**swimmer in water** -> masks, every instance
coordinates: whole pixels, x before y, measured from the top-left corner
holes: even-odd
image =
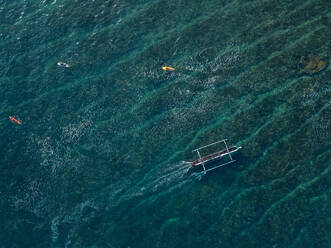
[[[57,64],[58,66],[66,68],[67,68],[71,67],[66,63],[59,61]]]

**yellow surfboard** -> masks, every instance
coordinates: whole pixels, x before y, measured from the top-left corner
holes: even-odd
[[[175,68],[168,66],[162,66],[162,69],[165,71],[174,71],[175,69]]]

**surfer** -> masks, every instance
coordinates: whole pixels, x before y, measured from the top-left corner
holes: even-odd
[[[57,65],[61,67],[68,68],[70,67],[69,64],[68,64],[64,62],[59,61],[58,63],[57,61]]]
[[[17,124],[22,125],[22,122],[14,117],[9,116],[9,118],[12,122]]]
[[[175,68],[168,66],[162,66],[162,69],[165,71],[174,71],[175,69]]]

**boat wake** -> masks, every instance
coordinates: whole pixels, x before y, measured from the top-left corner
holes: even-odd
[[[182,162],[168,166],[161,165],[157,167],[149,172],[139,181],[134,185],[126,183],[122,183],[116,186],[114,184],[112,187],[114,190],[109,191],[110,199],[108,207],[109,208],[115,207],[126,201],[129,201],[134,199],[141,198],[141,203],[151,202],[155,200],[160,196],[165,194],[169,194],[175,190],[180,190],[183,186],[191,183],[197,180],[200,180],[202,175],[196,172],[192,173],[188,173],[191,167],[190,163],[183,160]]]

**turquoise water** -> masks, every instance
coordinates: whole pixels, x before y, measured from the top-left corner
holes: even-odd
[[[330,66],[312,75],[302,72],[302,58],[312,53],[329,64],[330,56],[331,18],[329,1],[213,0],[198,1],[48,0],[0,0],[0,231],[1,247],[80,247],[143,248],[180,247],[330,247],[330,139],[331,93]],[[190,150],[226,137],[230,145],[240,145],[244,148],[234,155],[236,163],[212,172],[203,177],[189,171],[189,162],[197,158]],[[7,118],[14,115],[24,122],[22,126],[11,123]],[[57,61],[64,61],[72,67],[63,69],[57,66]],[[175,67],[175,72],[162,71],[163,64]]]

